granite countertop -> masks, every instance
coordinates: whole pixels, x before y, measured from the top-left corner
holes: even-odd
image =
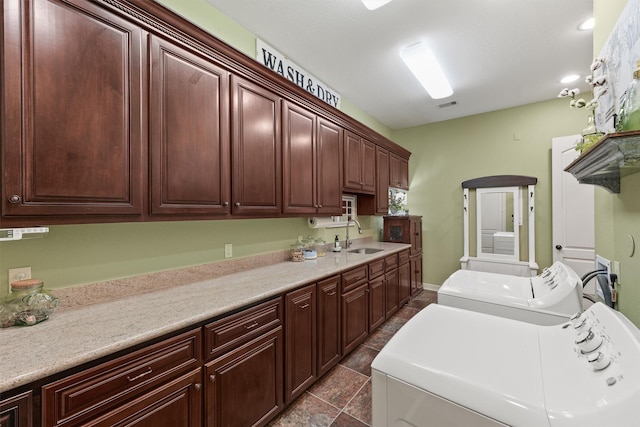
[[[350,253],[343,249],[340,253],[327,252],[325,257],[303,262],[284,262],[210,279],[182,285],[107,302],[54,313],[48,320],[32,326],[0,329],[0,392],[4,392],[79,365],[199,323],[234,310],[287,292],[292,289],[409,248],[408,244],[372,242],[355,246],[351,249],[362,246],[384,249],[374,254]]]

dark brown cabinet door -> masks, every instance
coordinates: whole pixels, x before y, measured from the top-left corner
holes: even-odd
[[[318,205],[316,189],[318,172],[317,165],[316,132],[316,115],[304,109],[288,102],[284,102],[282,130],[283,134],[283,182],[284,186],[283,197],[284,213],[312,214],[316,213]]]
[[[385,318],[386,281],[384,275],[370,280],[369,285],[369,331],[372,331],[384,322]]]
[[[142,31],[132,24],[88,2],[66,2],[47,0],[5,0],[4,5],[4,43],[2,67],[4,100],[2,113],[3,133],[3,193],[2,210],[4,218],[25,215],[48,215],[47,224],[63,221],[60,216],[79,215],[73,222],[96,222],[98,216],[103,223],[107,216],[141,215],[143,208],[142,196],[143,182],[142,152],[143,148],[142,100],[144,68],[142,58]]]
[[[410,299],[411,293],[411,266],[410,261],[401,264],[398,269],[399,291],[398,299],[400,308],[404,304]]]
[[[401,189],[408,190],[408,160],[397,155],[391,152],[390,157],[390,185],[395,188],[399,188]]]
[[[282,346],[282,327],[278,327],[272,331],[230,352],[206,365],[205,378],[205,409],[206,415],[205,426],[212,427],[263,426],[283,408],[283,369]]]
[[[280,132],[281,114],[280,97],[256,84],[232,75],[231,79],[232,109],[231,113],[232,145],[232,213],[237,215],[260,216],[276,216],[281,213],[282,195],[282,150]]]
[[[32,403],[32,392],[30,391],[11,398],[0,400],[0,426],[5,427],[32,427],[32,415],[31,411]]]
[[[422,222],[421,217],[417,216],[412,216],[410,222],[410,229],[411,239],[410,243],[412,244],[411,255],[414,255],[422,252]]]
[[[317,338],[316,331],[317,327],[316,304],[316,284],[312,284],[298,290],[285,294],[285,402],[288,403],[292,401],[308,388],[317,378]]]
[[[376,154],[377,183],[376,192],[376,213],[381,214],[388,214],[388,192],[390,184],[389,181],[389,151],[380,147],[376,147]]]
[[[202,423],[202,370],[198,369],[192,373],[177,379],[166,384],[139,399],[131,401],[119,409],[100,418],[91,420],[81,425],[88,427],[106,427],[121,426],[144,427],[200,427]]]
[[[226,214],[230,212],[230,164],[228,117],[228,72],[209,61],[169,42],[155,37],[150,37],[151,76],[150,89],[150,110],[151,214]]]
[[[344,189],[360,193],[370,194],[374,194],[376,189],[376,145],[355,134],[345,131],[344,154]]]
[[[342,204],[343,132],[342,128],[322,118],[318,118],[317,130],[318,147],[317,166],[318,170],[317,187],[318,214],[327,215],[342,215]]]
[[[367,338],[368,334],[368,284],[365,284],[342,295],[342,354],[346,355]]]
[[[317,285],[318,311],[318,377],[320,377],[338,363],[341,358],[340,321],[341,320],[340,299],[340,275],[320,281]]]
[[[411,296],[415,295],[423,289],[423,282],[422,259],[422,255],[418,255],[410,258],[411,270]]]
[[[385,277],[386,283],[386,310],[385,317],[388,318],[392,316],[399,308],[399,289],[400,285],[399,278],[398,269],[395,269],[390,272],[386,273]]]

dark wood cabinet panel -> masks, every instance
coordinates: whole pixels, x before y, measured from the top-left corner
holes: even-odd
[[[230,160],[228,118],[228,85],[229,73],[212,62],[174,44],[156,37],[150,37],[151,76],[150,83],[150,107],[149,112],[150,130],[151,188],[151,214],[230,214]]]
[[[280,326],[258,338],[228,353],[206,365],[205,378],[205,410],[206,414],[205,427],[263,426],[283,408],[283,376],[282,327]]]
[[[415,295],[423,289],[423,275],[422,258],[422,254],[415,256],[411,257],[410,261],[411,269],[411,296]]]
[[[81,426],[85,427],[106,427],[121,426],[144,427],[202,427],[202,369],[198,370],[163,385],[138,399],[130,401],[116,410],[102,417],[90,420]]]
[[[398,270],[397,268],[385,274],[386,290],[385,306],[386,310],[385,314],[385,318],[391,317],[399,308],[399,285],[400,287]]]
[[[410,215],[406,216],[385,216],[384,219],[383,240],[387,242],[395,242],[411,244],[411,256],[418,254],[422,252],[422,216],[417,216]]]
[[[346,355],[367,338],[368,334],[368,322],[369,318],[368,313],[368,283],[365,284],[342,295],[342,354]]]
[[[377,175],[376,194],[375,198],[376,202],[376,213],[383,215],[388,214],[388,190],[390,185],[389,166],[390,155],[389,151],[380,147],[376,147],[376,165]]]
[[[281,98],[268,90],[247,80],[231,75],[231,99],[232,105],[231,118],[232,140],[232,213],[238,215],[261,216],[276,216],[281,213],[282,197],[282,145],[280,132],[281,116]]]
[[[13,397],[1,400],[0,401],[0,426],[5,427],[32,427],[33,423],[32,409],[33,396],[31,391],[28,391]]]
[[[340,288],[340,276],[334,276],[317,283],[318,314],[318,377],[322,376],[338,363],[342,356],[341,349],[340,329],[341,321]]]
[[[60,217],[74,215],[140,215],[143,210],[143,135],[146,131],[142,121],[144,69],[142,32],[140,28],[102,9],[90,2],[66,2],[47,0],[6,0],[4,7],[4,43],[2,67],[4,103],[2,112],[3,134],[3,193],[2,210],[4,218],[26,215],[46,215],[48,224],[60,222]]]
[[[79,426],[113,411],[117,412],[128,405],[132,401],[151,391],[156,389],[175,377],[200,368],[202,361],[202,342],[200,329],[184,333],[148,347],[46,385],[42,389],[42,405],[43,423],[48,426]]]
[[[411,264],[408,255],[409,251],[405,251],[407,256],[405,258],[401,256],[401,260],[398,269],[399,292],[398,296],[399,302],[400,307],[406,303],[410,299],[411,293]]]
[[[317,213],[320,215],[342,215],[342,207],[343,141],[343,130],[337,125],[325,119],[318,118],[317,126],[318,144],[318,161],[317,165],[318,174],[317,183],[318,206]]]
[[[310,386],[317,379],[317,317],[316,284],[312,284],[285,295],[285,402],[290,403]]]
[[[408,159],[399,156],[393,153],[390,153],[389,174],[389,182],[391,187],[407,190],[409,190],[408,179]]]
[[[351,132],[345,132],[344,149],[344,190],[367,194],[375,194],[376,188],[376,146],[371,142]]]
[[[387,291],[386,286],[386,279],[384,275],[369,280],[369,331],[372,331],[385,322],[385,314],[386,310],[385,306],[386,294]]]

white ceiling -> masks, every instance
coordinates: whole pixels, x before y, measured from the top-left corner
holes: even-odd
[[[396,0],[374,11],[367,10],[360,0],[207,0],[208,2],[337,92],[343,97],[393,130],[446,120],[556,98],[563,86],[580,87],[583,92],[591,89],[583,82],[592,60],[592,31],[580,32],[576,27],[593,13],[593,0]],[[452,97],[438,100],[431,99],[404,65],[398,54],[400,48],[424,39],[439,60],[454,90]],[[578,82],[565,85],[558,81],[566,74],[579,74],[583,76]],[[458,102],[454,106],[443,108],[437,106],[452,101]]]

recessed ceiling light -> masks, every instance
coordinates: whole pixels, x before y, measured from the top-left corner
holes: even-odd
[[[370,10],[374,10],[383,6],[391,1],[392,0],[362,0],[362,2],[365,6],[366,8]]]
[[[401,50],[400,55],[405,63],[428,93],[434,99],[446,98],[454,93],[446,77],[437,60],[429,48],[422,42],[417,42]]]
[[[580,78],[580,75],[572,74],[573,75],[568,75],[561,79],[560,82],[564,84],[566,83],[570,83],[576,81]]]
[[[595,21],[593,17],[592,17],[582,22],[578,27],[578,29],[582,31],[592,30],[594,27]]]

